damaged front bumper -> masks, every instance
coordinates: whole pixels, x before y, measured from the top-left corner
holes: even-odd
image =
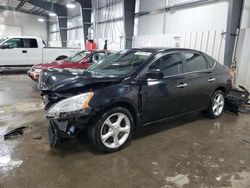
[[[88,125],[89,125],[94,114],[96,114],[91,111],[91,108],[90,108],[83,111],[76,113],[66,113],[62,114],[62,113],[57,117],[50,117],[46,116],[46,117],[49,121],[51,126],[55,129],[59,137],[73,137],[77,135],[80,132],[86,129]]]

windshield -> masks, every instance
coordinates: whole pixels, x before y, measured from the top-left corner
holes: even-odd
[[[152,54],[151,52],[141,51],[135,51],[131,50],[129,51],[125,51],[111,55],[103,59],[89,68],[88,71],[92,71],[98,73],[109,75],[117,75],[122,76],[127,75],[131,73],[144,63]]]
[[[80,52],[75,55],[71,57],[66,58],[65,60],[68,61],[75,63],[80,61],[89,54],[91,53],[87,51],[82,51]]]
[[[1,39],[0,38],[0,43],[1,43],[7,39],[5,38]]]

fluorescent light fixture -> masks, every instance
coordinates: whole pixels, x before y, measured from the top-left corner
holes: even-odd
[[[66,5],[66,7],[72,9],[76,7],[75,4],[70,3]]]
[[[58,16],[54,13],[53,12],[49,13],[49,16],[53,17]]]
[[[46,21],[42,18],[39,18],[38,20],[39,22],[43,22]]]

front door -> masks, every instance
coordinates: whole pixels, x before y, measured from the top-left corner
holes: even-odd
[[[19,38],[12,38],[8,40],[2,44],[6,46],[9,48],[0,49],[0,65],[3,66],[14,66],[12,65],[19,66],[26,65],[28,64],[27,60],[27,48],[24,47],[24,43],[23,39]]]
[[[141,86],[142,104],[142,110],[143,122],[144,124],[181,114],[186,112],[188,93],[188,86],[187,79],[186,75],[183,75],[183,66],[182,57],[180,53],[173,53],[169,54],[165,54],[154,62],[150,67],[149,65],[149,69],[157,69],[161,71],[164,75],[163,79],[156,80],[148,78],[147,77]]]

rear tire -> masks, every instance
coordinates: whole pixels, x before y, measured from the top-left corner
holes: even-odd
[[[224,93],[220,90],[216,90],[218,91],[215,91],[211,98],[207,112],[208,117],[212,118],[213,119],[219,118],[221,115],[224,109],[225,104]]]
[[[131,113],[126,109],[121,107],[115,107],[102,114],[97,120],[97,121],[93,126],[89,127],[88,132],[88,136],[90,141],[95,148],[99,151],[107,153],[115,152],[120,150],[125,147],[131,138],[133,133],[134,123]]]

